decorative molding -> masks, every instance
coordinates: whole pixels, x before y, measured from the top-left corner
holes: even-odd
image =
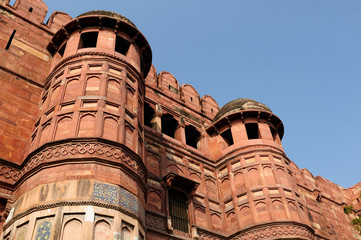
[[[198,228],[197,232],[199,236],[198,240],[259,240],[288,238],[296,239],[315,240],[314,231],[310,227],[298,223],[288,222],[284,222],[282,223],[275,223],[259,225],[241,231],[230,236],[224,236],[213,233],[203,229]]]
[[[92,139],[79,141],[79,139],[70,139],[53,142],[47,144],[30,154],[29,155],[22,166],[11,167],[11,163],[4,161],[0,161],[0,178],[7,180],[6,183],[11,184],[15,184],[28,172],[41,164],[53,161],[57,161],[65,159],[70,159],[74,162],[74,159],[95,158],[99,158],[120,163],[125,166],[137,175],[144,183],[146,176],[146,169],[143,162],[138,158],[130,153],[120,144],[113,145],[108,143],[100,142],[103,139]]]
[[[293,225],[277,225],[273,226],[266,226],[254,229],[245,233],[243,233],[231,239],[234,240],[242,240],[255,239],[259,240],[273,238],[271,239],[275,239],[287,237],[292,237],[300,239],[310,239],[310,240],[314,239],[314,235],[312,231],[306,227]]]
[[[228,156],[234,153],[235,152],[248,149],[257,148],[269,148],[274,149],[280,151],[284,156],[284,151],[281,149],[277,147],[265,144],[256,144],[252,145],[249,145],[233,149],[233,150],[227,153],[215,161],[218,162],[224,159]]]
[[[4,165],[6,164],[0,163],[0,176],[2,176],[6,179],[12,179],[14,181],[13,183],[18,180],[19,180],[22,175],[22,172],[20,170]]]
[[[159,230],[165,232],[167,231],[167,221],[166,217],[152,213],[148,212],[146,212],[145,220],[146,226],[147,228],[151,228]]]
[[[3,229],[4,231],[8,228],[16,221],[34,212],[60,207],[67,206],[91,206],[104,208],[108,209],[112,209],[123,213],[129,216],[138,220],[143,228],[145,227],[145,219],[142,219],[142,216],[138,216],[128,211],[120,206],[92,201],[63,201],[61,202],[57,202],[33,207],[23,212],[18,214],[13,217],[5,224],[4,223]]]
[[[100,157],[105,158],[108,160],[119,160],[126,166],[138,174],[143,181],[145,180],[146,171],[144,167],[134,158],[129,155],[122,147],[99,142],[85,142],[76,142],[64,143],[56,145],[46,147],[42,150],[31,157],[21,171],[21,176],[30,170],[42,163],[47,162],[51,160],[59,160],[65,158],[73,158],[77,156],[77,155],[84,159],[84,155],[95,157]]]

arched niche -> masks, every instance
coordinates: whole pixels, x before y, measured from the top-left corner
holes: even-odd
[[[286,219],[286,215],[285,210],[283,204],[281,200],[273,200],[272,203],[272,207],[276,220],[282,220]]]
[[[55,140],[61,140],[59,139],[69,138],[71,135],[71,127],[72,119],[70,116],[66,116],[61,118],[60,118],[59,122],[58,120],[55,136]]]
[[[198,207],[196,208],[195,209],[194,213],[196,224],[196,225],[202,228],[206,228],[208,227],[207,224],[207,219],[206,214],[204,209]]]
[[[208,197],[214,200],[218,200],[218,191],[217,186],[214,180],[208,179],[206,179],[206,183],[207,195]]]
[[[255,204],[257,205],[255,205],[258,218],[258,221],[261,222],[265,222],[270,221],[270,217],[266,203],[262,201],[260,201]]]
[[[107,221],[103,220],[100,220],[96,222],[94,229],[94,240],[110,240],[112,239],[111,226]]]
[[[67,221],[64,226],[62,236],[62,240],[81,240],[83,239],[82,232],[82,223],[80,220],[76,219],[72,219],[68,221]]]
[[[97,76],[92,76],[87,79],[86,84],[85,95],[90,96],[99,96],[100,94],[100,78]]]
[[[79,137],[93,137],[95,134],[95,116],[92,114],[84,114],[80,119],[78,134]]]
[[[118,120],[113,117],[112,117],[109,116],[104,118],[104,122],[103,137],[110,140],[117,141],[118,139]]]
[[[211,221],[212,229],[215,230],[222,230],[222,222],[221,218],[218,214],[214,213],[212,214],[211,215]]]
[[[72,79],[69,79],[66,84],[65,89],[64,100],[72,99],[76,98],[79,94],[79,80],[76,78]]]
[[[253,217],[252,212],[249,206],[244,206],[240,207],[240,210],[241,226],[248,226],[252,224],[253,222]]]
[[[107,83],[107,98],[113,99],[119,101],[121,100],[121,85],[119,81],[114,79],[109,79]]]
[[[237,231],[239,228],[236,214],[233,212],[231,212],[227,214],[227,221],[228,229],[230,233]]]

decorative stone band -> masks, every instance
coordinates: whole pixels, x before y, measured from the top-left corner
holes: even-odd
[[[92,206],[105,208],[109,209],[113,209],[128,215],[136,219],[141,223],[142,227],[145,227],[145,211],[143,206],[140,202],[135,195],[124,189],[119,186],[96,182],[94,182],[90,198],[90,200],[76,201],[59,201],[52,203],[39,205],[26,210],[12,217],[4,226],[4,231],[12,224],[17,220],[30,214],[34,212],[64,206]]]
[[[25,165],[17,169],[7,166],[5,162],[0,162],[0,180],[4,179],[11,181],[4,181],[10,184],[14,184],[24,175],[32,169],[43,163],[47,163],[49,162],[70,159],[81,159],[83,160],[88,157],[91,158],[98,158],[106,161],[110,161],[120,163],[138,175],[143,182],[145,181],[146,173],[146,169],[141,159],[128,151],[125,148],[122,144],[108,144],[106,140],[98,139],[86,139],[74,141],[67,139],[69,140],[47,144],[42,147],[28,156],[28,158],[24,161]]]
[[[0,180],[6,180],[5,182],[9,184],[14,184],[22,175],[21,171],[18,169],[9,166],[8,167],[6,163],[0,162]]]
[[[146,213],[145,220],[146,226],[148,230],[151,229],[158,231],[166,232],[167,230],[167,221],[165,216],[160,215],[150,212],[147,211]]]
[[[252,144],[254,145],[249,145],[233,149],[233,150],[227,153],[223,156],[218,159],[217,158],[217,163],[218,162],[226,158],[230,155],[239,151],[248,150],[248,149],[265,148],[269,148],[273,150],[276,150],[282,154],[284,154],[284,151],[281,149],[277,147],[265,144]]]
[[[198,229],[199,240],[221,240],[225,239],[230,240],[259,240],[289,238],[295,239],[314,240],[314,230],[306,225],[301,224],[293,222],[279,222],[277,223],[273,223],[261,225],[258,225],[234,234],[228,237],[224,237],[201,229]]]
[[[43,150],[36,154],[30,159],[22,170],[23,174],[41,163],[58,159],[69,158],[83,158],[87,156],[102,158],[106,158],[106,160],[113,160],[120,161],[139,175],[142,180],[145,180],[145,173],[146,171],[144,166],[142,167],[139,160],[127,153],[122,146],[117,146],[95,141],[85,142],[73,142],[60,144],[58,145],[45,147]]]

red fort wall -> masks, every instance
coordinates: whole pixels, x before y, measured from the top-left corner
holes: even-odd
[[[113,239],[357,239],[361,238],[349,222],[360,214],[360,182],[347,190],[319,176],[315,177],[306,169],[300,169],[287,156],[282,146],[283,122],[265,105],[250,99],[237,99],[220,108],[214,99],[207,95],[201,97],[191,85],[182,84],[169,72],[158,72],[151,64],[151,51],[146,39],[132,22],[121,15],[105,11],[94,11],[83,14],[73,19],[65,13],[55,11],[44,25],[47,7],[42,0],[17,0],[13,6],[7,0],[0,0],[0,159],[0,224],[3,239]],[[344,211],[345,206],[354,207],[348,215]]]

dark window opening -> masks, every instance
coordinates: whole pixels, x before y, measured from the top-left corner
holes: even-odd
[[[5,211],[7,202],[7,199],[3,198],[0,198],[0,213],[2,216]]]
[[[258,124],[256,123],[247,123],[249,124],[245,124],[247,135],[249,140],[250,139],[258,139],[259,137]]]
[[[177,129],[178,123],[174,118],[172,115],[168,114],[164,114],[163,116],[162,114],[161,121],[162,133],[163,133],[173,138],[174,138],[176,129]]]
[[[187,196],[183,193],[177,190],[173,189],[169,189],[168,193],[169,199],[169,209],[173,228],[187,233],[188,231],[188,222],[189,224],[188,215],[188,200]]]
[[[271,133],[274,141],[276,141],[277,136],[277,132],[274,128],[270,126]]]
[[[16,1],[17,0],[10,0],[9,3],[9,5],[14,6],[14,5]]]
[[[225,131],[220,134],[224,140],[227,144],[229,146],[230,146],[234,144],[233,139],[233,138],[232,134],[231,129],[229,129]]]
[[[116,38],[115,51],[120,53],[124,55],[126,55],[128,51],[130,46],[130,42],[129,42],[126,40],[118,36],[116,36]]]
[[[185,132],[186,140],[186,144],[192,147],[197,149],[197,144],[199,140],[201,135],[199,131],[193,126],[185,126]]]
[[[96,47],[97,44],[98,32],[86,32],[88,33],[83,33],[81,34],[79,44],[78,49],[87,48],[91,48]]]
[[[191,102],[194,100],[192,99],[194,98],[190,97]]]
[[[31,6],[28,11],[31,12],[33,11],[33,8]]]
[[[147,103],[145,103],[144,106],[144,125],[150,127],[152,127],[152,122],[151,122],[154,116],[155,112],[153,108]]]
[[[213,109],[211,107],[211,113],[213,113]]]
[[[58,50],[58,54],[59,53],[61,57],[63,57],[65,50],[66,44],[62,44],[64,45]]]
[[[11,35],[5,48],[7,51],[10,47],[16,32],[16,30],[13,30],[12,34]]]

